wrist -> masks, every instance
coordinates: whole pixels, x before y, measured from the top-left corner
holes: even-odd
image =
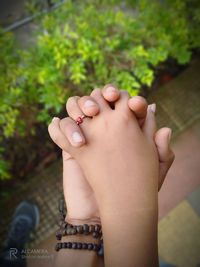
[[[73,218],[71,217],[67,214],[65,218],[65,221],[70,224],[75,225],[82,225],[86,224],[90,225],[95,224],[101,224],[101,222],[100,217],[96,217],[84,218]]]
[[[85,224],[83,225],[71,225],[67,224],[66,226],[70,228],[66,229],[66,227],[62,230],[62,234],[58,233],[57,234],[56,236],[58,241],[61,241],[56,244],[55,250],[58,251],[61,249],[66,248],[71,249],[86,249],[96,251],[99,256],[103,256],[103,242],[102,235],[101,226],[96,224],[94,225]]]

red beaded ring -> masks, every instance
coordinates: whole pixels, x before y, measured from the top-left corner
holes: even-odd
[[[83,122],[83,119],[87,116],[83,115],[81,116],[79,116],[76,120],[76,124],[79,125]]]

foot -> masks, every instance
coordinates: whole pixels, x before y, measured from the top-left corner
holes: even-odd
[[[37,206],[33,204],[26,201],[20,203],[17,207],[13,216],[13,220],[12,220],[6,243],[6,247],[9,248],[15,248],[20,249],[24,248],[26,243],[29,241],[30,233],[35,229],[36,229],[39,223],[39,211]]]

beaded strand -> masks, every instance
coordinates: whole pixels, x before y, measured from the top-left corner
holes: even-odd
[[[78,234],[89,235],[91,234],[95,239],[100,239],[100,244],[91,243],[77,242],[58,242],[55,247],[55,250],[58,251],[61,249],[76,249],[85,250],[96,251],[98,256],[103,256],[104,254],[103,246],[102,231],[101,225],[97,224],[93,225],[83,224],[85,225],[73,225],[65,221],[66,214],[64,210],[65,210],[64,205],[64,200],[61,200],[59,203],[60,220],[59,224],[60,228],[59,229],[56,233],[56,236],[57,240],[61,240],[63,236],[74,235]]]

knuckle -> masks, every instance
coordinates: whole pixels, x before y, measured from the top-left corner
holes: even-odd
[[[60,121],[60,129],[64,132],[66,132],[66,130],[72,122],[71,118],[69,117],[65,118]]]
[[[67,110],[70,106],[75,104],[78,98],[78,96],[72,96],[70,97],[69,97],[66,103],[66,108]]]
[[[131,95],[127,92],[129,91],[124,90],[120,90],[121,95],[124,97],[125,97],[129,98],[130,96]]]
[[[102,91],[98,88],[96,88],[92,90],[91,95],[92,97],[92,95],[96,95],[100,93]]]
[[[62,119],[60,122],[60,126],[61,130],[64,130],[66,127],[66,118]]]
[[[84,105],[84,103],[88,100],[95,102],[92,97],[88,96],[85,96],[81,97],[78,101],[78,102],[80,105]]]

